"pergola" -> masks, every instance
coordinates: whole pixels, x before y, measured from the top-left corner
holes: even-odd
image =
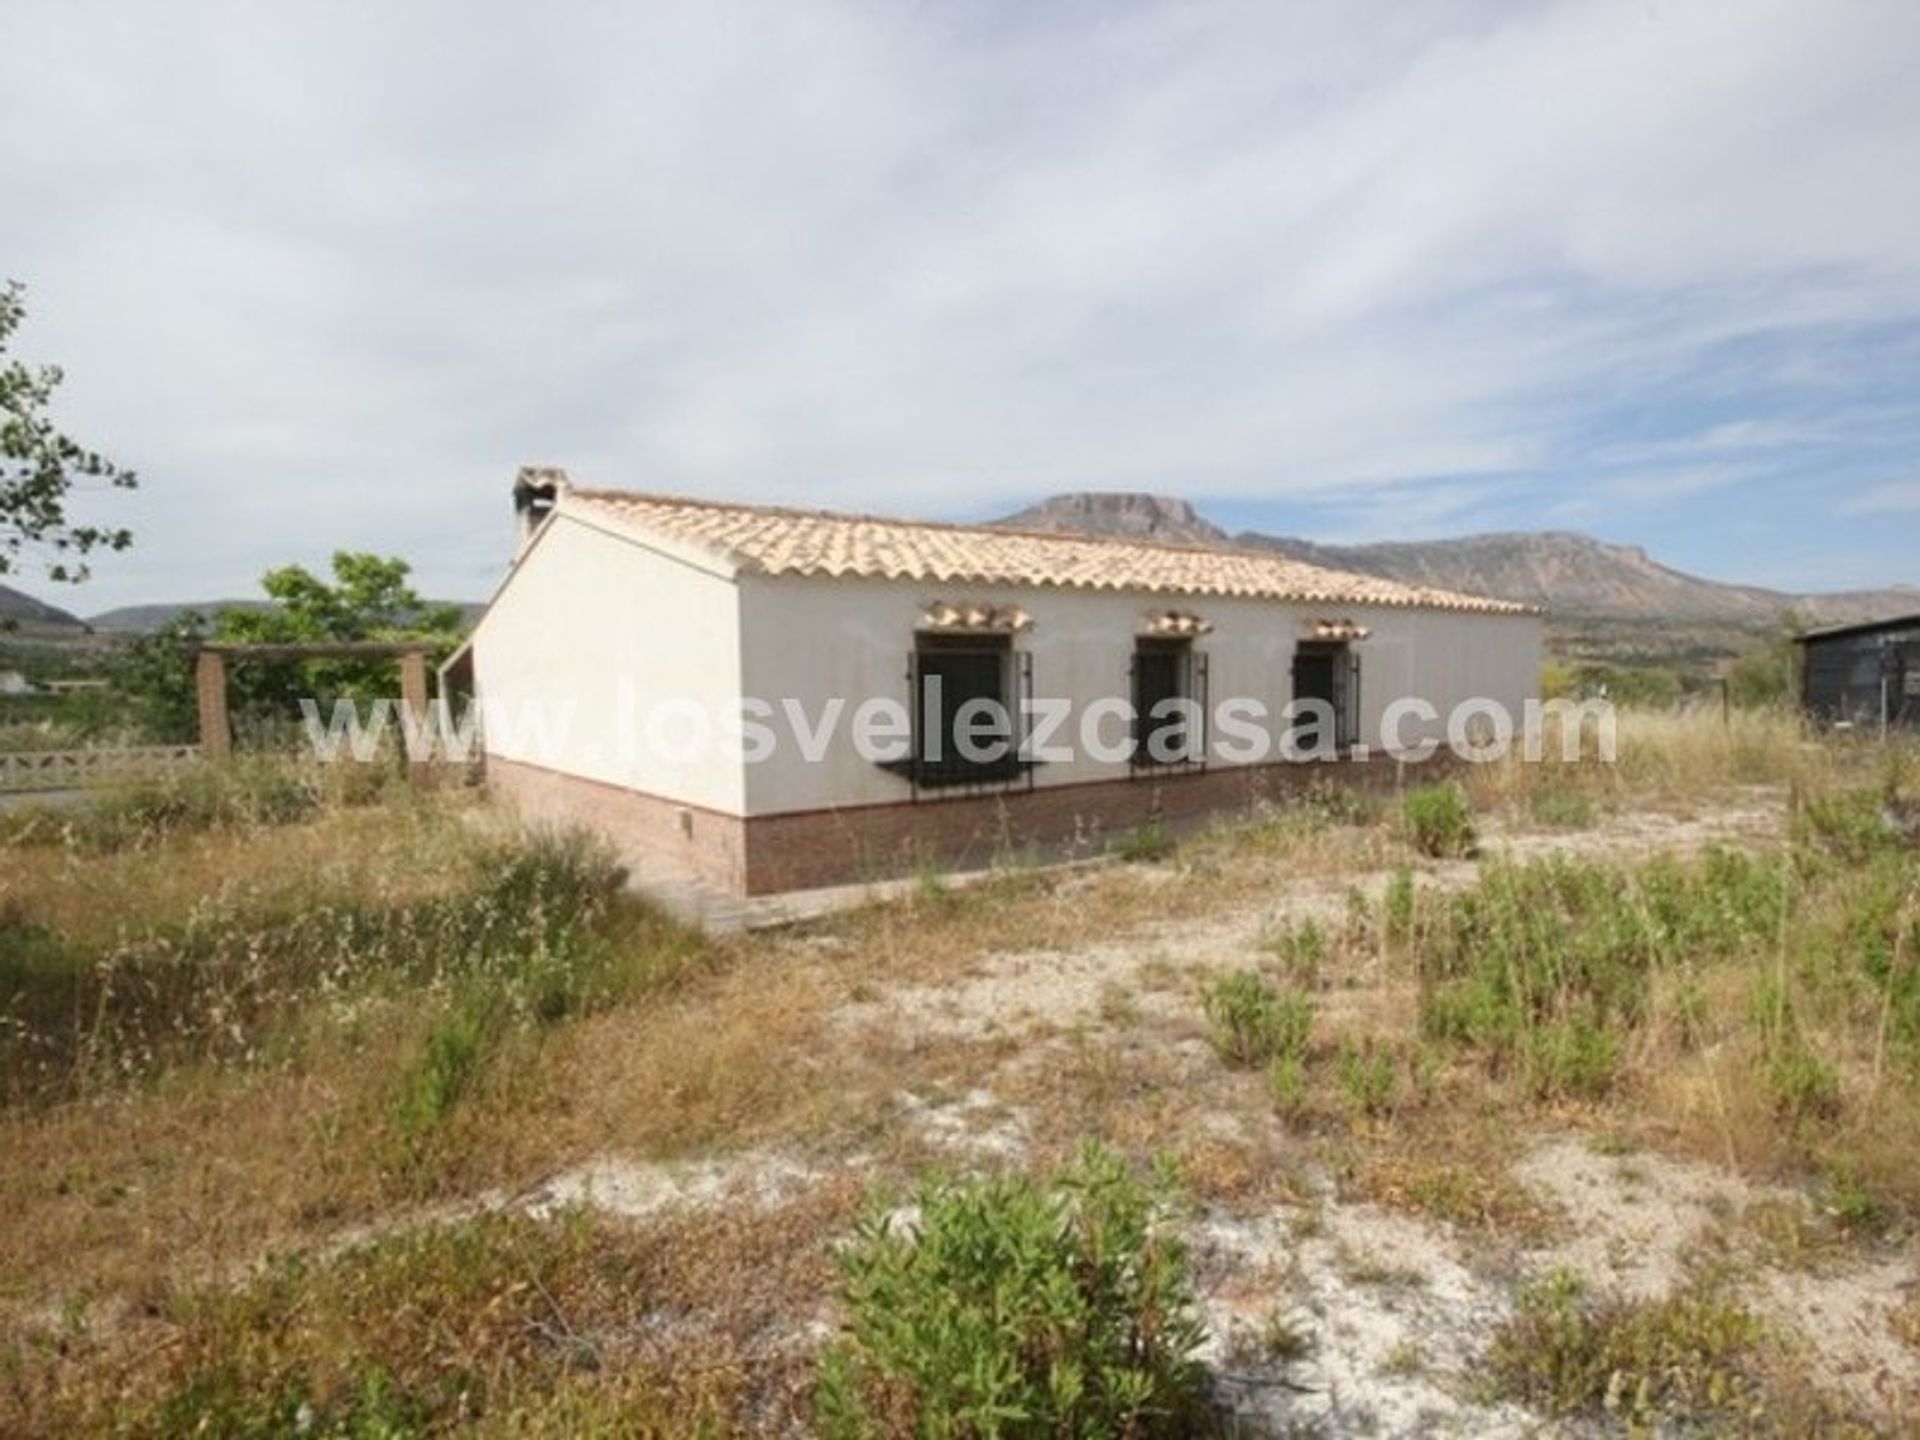
[[[196,655],[196,688],[201,752],[208,759],[222,759],[232,755],[232,731],[228,708],[228,661],[299,661],[325,659],[397,659],[402,701],[409,713],[425,724],[428,704],[427,657],[433,647],[425,641],[383,641],[270,643],[216,643],[199,646]],[[426,784],[431,775],[431,765],[423,761],[410,761],[408,774],[415,784]]]

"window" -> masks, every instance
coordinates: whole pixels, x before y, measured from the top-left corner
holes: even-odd
[[[911,777],[917,786],[934,787],[994,783],[1016,778],[1027,770],[1018,753],[1018,703],[1013,697],[1017,658],[1007,634],[918,635],[911,673],[914,702]]]
[[[1142,637],[1136,640],[1132,663],[1133,745],[1131,764],[1137,769],[1202,763],[1205,754],[1204,707],[1205,656],[1196,654],[1189,638]]]
[[[1292,690],[1295,707],[1290,738],[1292,745],[1307,754],[1333,747],[1343,751],[1359,741],[1360,668],[1358,655],[1346,641],[1302,641],[1297,645],[1292,672]],[[1326,719],[1331,716],[1332,734],[1326,733]]]

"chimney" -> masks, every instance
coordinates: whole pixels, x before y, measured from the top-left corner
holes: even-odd
[[[571,487],[566,471],[554,466],[523,466],[519,471],[513,487],[513,498],[517,524],[516,557],[523,553],[555,506],[561,492]]]

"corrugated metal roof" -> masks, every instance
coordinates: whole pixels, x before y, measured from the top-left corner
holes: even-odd
[[[634,535],[692,549],[734,569],[776,575],[912,580],[953,584],[1001,584],[1452,610],[1491,614],[1533,614],[1527,605],[1310,566],[1271,552],[1150,542],[1126,537],[1081,536],[713,501],[639,492],[575,488],[551,470],[538,473],[541,483],[555,485],[559,511],[608,520]]]
[[[1798,643],[1814,642],[1845,636],[1883,631],[1897,631],[1920,628],[1920,613],[1878,620],[1848,622],[1807,630],[1794,637]]]

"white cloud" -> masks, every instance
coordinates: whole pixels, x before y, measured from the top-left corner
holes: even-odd
[[[1867,515],[1915,511],[1920,511],[1920,479],[1881,484],[1851,498],[1841,506],[1842,513],[1852,515]]]
[[[978,515],[1069,486],[1153,487],[1218,498],[1293,498],[1439,521],[1592,458],[1596,413],[1713,386],[1812,385],[1852,403],[1846,336],[1920,311],[1918,10],[1876,0],[1297,6],[1246,3],[1070,8],[757,0],[636,7],[116,5],[14,0],[0,59],[0,257],[33,288],[22,348],[66,362],[73,425],[145,471],[136,555],[104,573],[100,597],[239,586],[267,563],[348,543],[416,554],[436,586],[472,594],[503,557],[505,482],[522,459],[553,460],[606,483]],[[1701,453],[1766,448],[1783,422],[1732,395],[1740,420],[1683,421]],[[1633,461],[1669,472],[1680,451]]]

